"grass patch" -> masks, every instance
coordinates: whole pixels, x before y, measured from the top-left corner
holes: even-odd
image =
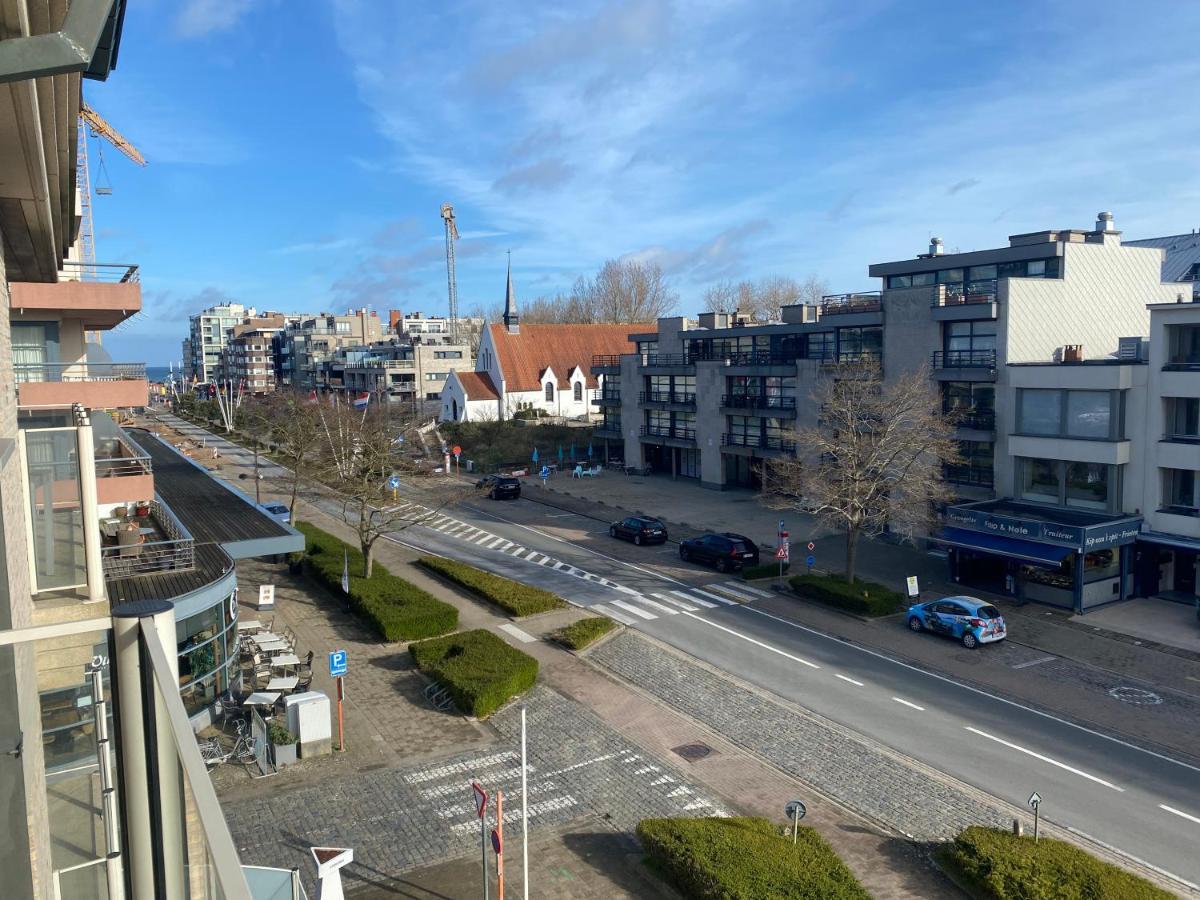
[[[799,830],[798,846],[793,846],[789,835],[783,838],[780,827],[762,818],[738,817],[730,818],[674,818],[642,820],[636,831],[655,868],[686,897],[704,900],[732,900],[736,898],[791,898],[807,900],[870,900],[870,896],[824,839],[808,826]]]
[[[602,463],[604,456],[603,441],[592,441],[592,428],[578,428],[555,424],[532,423],[524,427],[509,420],[491,422],[467,423],[447,423],[440,426],[442,435],[450,445],[459,444],[463,449],[463,460],[474,460],[478,472],[492,472],[521,466],[532,467],[535,473],[539,465],[558,461],[558,447],[563,449],[563,466],[571,468],[574,462],[588,462],[587,447],[593,445],[593,461]],[[536,467],[532,462],[532,452],[536,448],[539,454],[539,462]],[[571,452],[572,443],[575,451],[572,459]]]
[[[512,615],[520,617],[565,607],[567,603],[553,593],[513,581],[481,570],[463,563],[436,556],[423,556],[415,561],[420,566],[443,577],[464,588],[480,598],[499,607]]]
[[[1098,859],[1080,848],[1062,841],[1044,838],[1035,843],[1031,837],[1019,837],[1003,830],[974,826],[966,829],[940,851],[938,860],[949,869],[979,898],[990,900],[1161,900],[1174,896],[1138,876]]]
[[[408,649],[417,667],[443,685],[449,692],[461,710],[478,718],[485,718],[510,699],[526,691],[535,683],[538,671],[538,661],[531,656],[510,646],[490,631],[479,629],[413,643]]]
[[[774,578],[779,576],[779,563],[777,562],[765,563],[753,566],[744,566],[741,570],[740,574],[742,579],[746,581]],[[783,571],[786,575],[790,568],[790,562],[783,563]]]
[[[361,576],[364,569],[363,558],[360,551],[311,524],[299,521],[296,526],[306,537],[305,569],[320,583],[335,594],[341,595],[344,560],[348,555],[350,576],[349,602],[352,609],[387,641],[409,641],[441,635],[454,630],[458,624],[458,610],[409,582],[393,575],[378,562],[374,563],[371,579]]]
[[[843,576],[831,574],[823,575],[807,574],[791,577],[788,583],[795,593],[805,599],[811,600],[849,612],[872,617],[889,615],[901,611],[907,602],[906,595],[875,583],[864,581],[858,581],[848,584]]]
[[[613,630],[616,624],[613,620],[602,616],[594,616],[581,619],[554,632],[551,636],[554,640],[572,650],[580,650],[588,646],[604,635]]]

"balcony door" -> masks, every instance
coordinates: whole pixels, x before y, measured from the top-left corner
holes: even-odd
[[[57,322],[11,322],[12,359],[15,378],[18,383],[29,382],[55,381],[59,380],[60,371],[57,366],[59,359],[59,327]]]

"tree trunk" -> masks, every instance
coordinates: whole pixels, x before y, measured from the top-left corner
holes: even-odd
[[[295,526],[297,519],[296,505],[298,496],[299,476],[298,468],[293,469],[293,475],[291,487],[291,495],[289,508],[290,512],[289,520],[291,525]]]
[[[845,576],[848,583],[853,584],[855,580],[857,557],[857,545],[859,537],[859,531],[857,527],[849,527],[846,533],[846,559]]]
[[[364,577],[368,579],[371,577],[373,568],[373,542],[361,541],[360,546],[364,561]]]

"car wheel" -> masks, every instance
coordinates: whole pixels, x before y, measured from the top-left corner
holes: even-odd
[[[719,558],[716,562],[716,570],[719,572],[724,573],[728,571],[728,565],[727,561],[723,558]]]
[[[615,526],[610,526],[609,533],[611,537],[615,538],[618,536]]]
[[[491,491],[490,491],[488,495],[489,499],[494,500],[498,499],[497,498],[497,493],[493,490]]]
[[[908,626],[911,631],[915,633],[919,633],[923,631],[924,627],[920,619],[914,616],[908,620]]]
[[[633,542],[636,545],[641,546],[643,541],[641,535],[635,535]]]
[[[691,557],[690,551],[686,547],[680,546],[679,553],[681,560],[686,561],[690,561]]]
[[[977,638],[973,632],[969,631],[965,631],[961,639],[963,646],[967,649],[971,650],[976,649],[979,643]]]

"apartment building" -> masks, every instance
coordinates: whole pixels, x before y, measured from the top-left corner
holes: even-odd
[[[189,337],[184,343],[184,376],[193,383],[208,383],[218,380],[223,352],[231,337],[234,329],[248,317],[253,317],[257,314],[254,308],[232,303],[211,306],[189,318]]]
[[[1106,212],[1091,230],[1052,230],[1011,236],[1006,247],[946,255],[940,239],[915,258],[871,265],[868,274],[881,280],[880,290],[827,296],[818,305],[785,307],[778,323],[756,323],[723,312],[659,320],[656,330],[629,334],[638,352],[592,359],[592,372],[606,377],[597,404],[607,450],[674,477],[694,478],[707,487],[758,486],[763,459],[797,452],[790,432],[818,421],[810,396],[822,373],[838,363],[878,362],[885,380],[924,367],[956,418],[963,461],[943,470],[958,496],[935,543],[947,548],[952,574],[967,584],[983,584],[1036,600],[1082,609],[1129,595],[1136,587],[1128,576],[1142,523],[1141,465],[1122,418],[1138,382],[1148,385],[1153,365],[1117,364],[1122,339],[1151,334],[1152,311],[1176,305],[1180,284],[1163,278],[1163,248],[1124,244]],[[1055,408],[1061,433],[1038,433],[1038,403],[1047,422]],[[1032,571],[1014,571],[1011,563],[1024,555]],[[1173,476],[1181,498],[1187,491],[1187,476]],[[1103,397],[1085,389],[1102,382]]]
[[[277,383],[296,390],[313,390],[319,387],[319,374],[322,363],[333,358],[336,351],[343,347],[362,346],[380,342],[383,338],[383,323],[373,311],[362,309],[342,315],[321,314],[289,322],[287,326],[275,339],[276,372]]]
[[[276,388],[276,338],[286,326],[286,316],[276,313],[248,318],[231,330],[228,342],[222,352],[218,375],[218,381],[229,381],[241,387],[246,393],[259,395],[273,392]]]
[[[316,389],[329,392],[342,392],[358,398],[367,393],[377,402],[402,404],[416,412],[440,404],[441,393],[452,371],[472,369],[474,361],[469,344],[457,344],[447,335],[428,334],[406,338],[398,338],[368,346],[351,346],[340,348],[328,359],[321,363],[316,376]]]
[[[449,334],[449,322],[445,317],[435,316],[427,316],[420,312],[405,313],[397,310],[389,310],[389,329],[395,336],[414,335],[444,335]]]

